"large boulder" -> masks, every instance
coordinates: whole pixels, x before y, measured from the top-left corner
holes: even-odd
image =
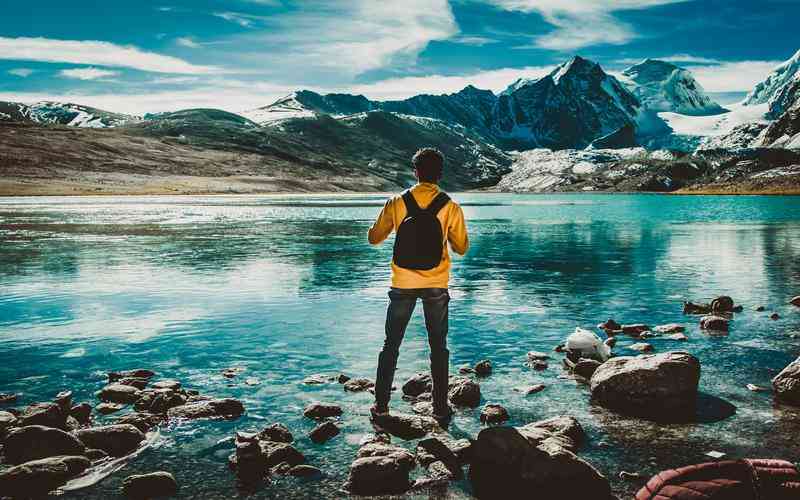
[[[108,380],[112,383],[120,380],[126,378],[140,378],[149,380],[151,378],[156,374],[152,371],[147,369],[135,369],[131,370],[110,372],[108,374]]]
[[[696,402],[701,368],[699,360],[687,352],[669,352],[661,354],[613,358],[597,368],[590,381],[592,399],[600,405],[634,415],[653,415],[674,410],[689,410],[694,408]]]
[[[131,475],[124,479],[122,485],[122,491],[125,496],[133,500],[142,500],[154,498],[159,498],[175,496],[178,491],[178,485],[174,477],[170,473],[161,471],[140,475]]]
[[[476,382],[465,377],[454,377],[450,379],[448,395],[450,401],[453,405],[474,408],[479,406],[481,397],[480,385]]]
[[[257,483],[263,479],[267,473],[266,459],[263,453],[257,436],[243,433],[237,433],[235,438],[236,452],[229,456],[229,465],[236,473],[240,481],[245,484]]]
[[[352,494],[370,496],[400,494],[409,489],[412,485],[408,475],[415,465],[413,456],[403,448],[379,443],[373,443],[364,446],[359,450],[358,457],[351,465],[347,482],[344,487]]]
[[[782,370],[777,376],[773,378],[772,382],[776,398],[791,405],[800,406],[800,357]]]
[[[312,430],[309,434],[309,438],[314,442],[320,444],[325,442],[334,437],[340,433],[340,429],[338,425],[331,421],[327,421],[321,423]]]
[[[241,416],[245,411],[243,404],[239,400],[229,398],[221,399],[199,401],[171,408],[167,412],[168,417],[172,418],[193,419],[205,419],[209,418],[218,419],[235,419]]]
[[[161,424],[165,419],[165,415],[138,412],[136,413],[130,413],[115,419],[115,424],[129,424],[134,426],[143,433],[146,433]]]
[[[174,391],[173,389],[149,389],[142,392],[140,398],[134,403],[134,409],[140,412],[144,412],[160,414],[166,413],[171,409],[186,404],[188,400],[187,395]]]
[[[10,468],[0,472],[0,495],[19,499],[38,498],[45,496],[51,491],[63,485],[68,481],[84,472],[91,464],[87,458],[82,456],[56,456],[28,462]]]
[[[258,441],[264,457],[266,465],[269,468],[285,462],[290,466],[300,465],[306,462],[305,456],[291,444],[268,441]]]
[[[130,404],[135,403],[142,395],[142,391],[133,386],[114,383],[106,386],[98,392],[98,398],[105,402],[124,404]]]
[[[278,423],[274,423],[261,430],[258,434],[258,440],[289,443],[293,443],[293,437],[290,431],[284,424]]]
[[[704,316],[700,321],[700,329],[707,330],[723,332],[729,332],[729,320],[723,317],[714,315],[710,315],[708,316]]]
[[[475,495],[479,498],[502,498],[507,499],[538,498],[577,498],[589,500],[608,500],[612,498],[609,482],[597,470],[560,443],[574,443],[569,434],[576,426],[567,424],[574,420],[565,417],[538,427],[536,423],[521,428],[507,427],[493,427],[482,430],[472,447],[469,476]],[[551,428],[562,430],[554,433]]]
[[[43,458],[64,455],[83,455],[86,447],[74,436],[62,430],[37,425],[13,429],[9,432],[4,443],[4,450],[6,461],[12,464],[18,464]]]
[[[117,424],[78,430],[75,433],[76,437],[88,448],[99,449],[107,453],[112,456],[119,457],[127,455],[136,450],[145,439],[145,435],[141,431],[131,424]]]

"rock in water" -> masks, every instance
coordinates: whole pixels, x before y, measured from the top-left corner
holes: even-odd
[[[74,406],[70,410],[70,416],[76,419],[79,423],[83,425],[87,425],[90,423],[91,419],[92,406],[88,403],[84,402]]]
[[[685,326],[675,323],[660,325],[655,327],[653,330],[654,332],[662,334],[670,334],[681,333],[685,331]]]
[[[18,422],[17,417],[13,414],[9,412],[4,411],[0,411],[0,442],[4,438],[7,430],[13,427],[16,427]]]
[[[469,407],[474,408],[478,406],[481,398],[480,385],[476,382],[464,377],[453,377],[449,383],[449,390],[448,394],[450,402],[457,406]]]
[[[247,484],[255,483],[261,481],[267,473],[266,459],[264,455],[258,439],[255,435],[249,435],[242,433],[236,433],[235,441],[236,449],[235,453],[229,457],[229,465],[236,472],[237,476],[242,483]]]
[[[115,403],[101,403],[95,408],[97,412],[103,415],[107,415],[121,410],[124,408],[124,405]]]
[[[596,360],[592,359],[581,359],[573,366],[573,373],[586,379],[589,380],[596,370],[602,363]]]
[[[498,404],[488,404],[483,407],[480,416],[480,422],[487,424],[496,424],[506,422],[509,418],[508,411],[502,406]]]
[[[683,308],[683,313],[696,315],[697,314],[709,314],[711,311],[711,306],[708,304],[695,304],[691,302],[685,302]]]
[[[145,369],[135,369],[133,370],[110,372],[108,374],[108,379],[110,383],[118,381],[125,378],[140,378],[149,380],[151,378],[156,374],[153,371]]]
[[[473,369],[476,375],[484,377],[491,375],[492,371],[492,363],[488,360],[483,360],[474,365]]]
[[[125,496],[134,500],[144,500],[153,498],[168,497],[175,496],[178,491],[178,485],[174,477],[170,473],[161,471],[142,475],[132,475],[125,478],[122,484],[122,491]]]
[[[526,498],[608,500],[612,498],[609,483],[598,471],[561,444],[575,444],[566,433],[552,432],[547,426],[558,427],[557,423],[551,422],[540,427],[534,424],[519,428],[507,427],[493,427],[482,430],[472,447],[469,477],[476,497],[492,499],[499,498],[509,499]],[[572,432],[572,427],[567,426],[564,432]],[[571,420],[567,416],[562,423]]]
[[[145,412],[157,414],[162,414],[167,413],[169,409],[186,404],[188,400],[187,396],[169,389],[148,389],[141,392],[141,397],[134,403],[134,409],[140,412]]]
[[[717,313],[732,312],[734,309],[734,302],[732,298],[728,296],[721,296],[712,300],[711,304],[710,304],[712,312]]]
[[[429,434],[434,434],[443,432],[437,421],[431,417],[422,415],[413,415],[398,413],[376,417],[373,420],[374,425],[387,433],[398,437],[405,440],[421,438]]]
[[[17,401],[18,397],[18,395],[16,394],[0,393],[0,404],[11,404]]]
[[[604,330],[607,332],[616,332],[621,330],[622,326],[617,322],[613,319],[610,318],[603,323],[598,324],[598,329]]]
[[[297,465],[291,468],[288,473],[292,476],[304,478],[319,478],[323,476],[323,472],[319,469],[315,467],[301,464],[302,465]]]
[[[114,457],[122,457],[136,450],[145,439],[145,435],[138,429],[134,426],[129,424],[117,424],[112,425],[79,430],[75,432],[76,437],[88,448],[99,449]]]
[[[336,417],[342,415],[342,408],[337,405],[318,402],[312,402],[304,410],[304,416],[312,419],[319,420],[332,417]]]
[[[47,495],[47,493],[61,486],[71,479],[79,475],[89,468],[91,464],[87,458],[82,456],[58,456],[27,462],[10,468],[0,472],[0,494],[14,498],[39,498]]]
[[[368,379],[364,378],[360,378],[356,379],[351,379],[344,383],[343,386],[344,390],[350,392],[362,392],[370,389],[375,386],[374,382]]]
[[[423,393],[432,391],[432,380],[430,375],[425,373],[420,373],[410,378],[403,384],[402,389],[403,394],[414,397],[416,397]]]
[[[241,416],[245,411],[243,404],[239,400],[229,398],[220,399],[200,401],[175,407],[168,410],[167,415],[171,418],[198,419],[235,419]]]
[[[590,381],[592,399],[603,406],[634,415],[653,416],[666,410],[692,410],[695,406],[701,369],[699,360],[687,352],[669,352],[661,354],[613,358],[600,366],[593,375]]]
[[[602,362],[606,361],[611,355],[611,348],[603,342],[603,340],[593,332],[577,327],[574,332],[567,337],[565,348],[569,357],[576,361],[581,358],[592,359]]]
[[[399,494],[409,489],[411,485],[409,474],[415,465],[413,456],[403,448],[377,443],[364,445],[358,452],[357,458],[351,465],[349,475],[345,488],[352,494],[369,496]]]
[[[781,401],[796,406],[800,406],[800,357],[781,371],[772,381],[772,383],[776,397]]]
[[[795,296],[790,300],[790,304],[794,305],[795,306],[800,307],[800,296]]]
[[[8,434],[4,443],[4,450],[6,461],[12,464],[19,464],[33,460],[62,455],[83,455],[86,447],[74,436],[62,430],[35,425],[12,429]]]
[[[64,414],[59,405],[55,403],[35,403],[25,408],[18,417],[20,426],[41,425],[42,426],[62,429],[66,428],[66,419],[68,415]]]
[[[270,468],[282,463],[286,463],[289,467],[302,464],[306,462],[305,456],[299,451],[291,445],[287,443],[280,443],[268,441],[260,441],[259,443],[265,460],[266,466]]]
[[[700,328],[706,330],[725,332],[729,331],[729,321],[725,318],[718,316],[710,315],[712,316],[705,316],[701,319],[700,324]]]
[[[266,427],[257,434],[258,439],[264,441],[291,443],[293,442],[293,436],[287,427],[280,423],[275,423]]]
[[[640,342],[641,343],[636,343],[630,346],[629,345],[629,349],[640,352],[651,352],[653,351],[653,347],[652,345],[648,343]]]
[[[148,432],[162,423],[166,419],[165,415],[145,413],[131,413],[120,417],[115,420],[115,424],[128,424],[132,425],[144,433]]]
[[[142,396],[142,392],[134,386],[118,384],[110,384],[102,389],[98,394],[98,397],[105,402],[125,404],[131,404],[136,402]]]
[[[334,423],[334,422],[329,421],[321,423],[310,432],[309,437],[313,442],[320,444],[326,442],[340,433],[339,426]]]

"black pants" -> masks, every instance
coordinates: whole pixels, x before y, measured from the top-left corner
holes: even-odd
[[[383,348],[379,356],[375,391],[376,403],[381,406],[388,405],[401,344],[409,321],[418,299],[422,299],[430,350],[431,374],[433,385],[432,399],[434,412],[438,414],[446,414],[448,407],[447,402],[449,367],[449,353],[447,346],[449,294],[447,288],[434,288],[406,289],[392,288],[389,292],[390,303],[388,308],[385,329],[386,336]]]

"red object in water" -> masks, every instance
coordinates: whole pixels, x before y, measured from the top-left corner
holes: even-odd
[[[693,465],[661,472],[652,477],[636,495],[634,500],[781,500],[800,499],[800,474],[794,464],[783,460],[763,459],[745,459],[745,460],[713,462]]]

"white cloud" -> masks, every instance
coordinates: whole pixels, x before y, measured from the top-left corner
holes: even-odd
[[[234,12],[216,12],[212,15],[233,23],[238,24],[243,27],[249,28],[253,27],[256,21],[263,18],[256,16]]]
[[[16,76],[23,78],[25,78],[29,76],[35,72],[35,70],[28,68],[13,68],[15,69],[8,70],[7,73]]]
[[[488,44],[497,43],[497,40],[488,37],[476,36],[460,35],[449,39],[448,41],[461,44],[473,46],[483,46]]]
[[[706,64],[710,65],[723,63],[723,61],[717,59],[709,58],[687,54],[673,54],[675,55],[657,56],[651,56],[648,58],[652,59],[670,62],[680,65],[681,64],[687,65],[694,64]],[[620,64],[634,65],[642,62],[645,58],[625,58],[616,60],[613,62]]]
[[[122,46],[102,41],[76,40],[62,40],[42,38],[29,38],[25,37],[13,38],[0,37],[0,59],[79,64],[89,64],[114,67],[126,67],[151,72],[187,74],[206,74],[216,72],[217,68],[192,64],[179,58],[143,51],[133,46]]]
[[[553,31],[538,37],[529,45],[523,45],[516,48],[540,48],[565,51],[601,44],[622,45],[639,36],[632,27],[611,15],[615,11],[641,9],[688,1],[686,0],[487,0],[492,4],[505,10],[527,12],[539,12],[547,23],[555,27]]]
[[[302,10],[270,17],[264,22],[270,29],[246,37],[240,41],[261,47],[260,52],[242,56],[245,63],[253,64],[267,61],[276,72],[284,74],[299,71],[345,80],[368,71],[394,65],[413,66],[419,53],[433,40],[445,40],[457,34],[458,29],[448,0],[407,0],[403,2],[376,2],[372,0],[308,0]]]
[[[735,92],[750,91],[754,86],[765,78],[782,61],[742,61],[738,62],[723,62],[719,64],[711,65],[687,66],[707,92]]]
[[[59,72],[59,75],[63,77],[82,80],[95,80],[107,78],[119,75],[118,71],[107,70],[91,67],[84,68],[66,69]]]
[[[191,37],[180,37],[175,39],[175,42],[179,45],[183,47],[195,49],[203,47],[199,43],[195,42]]]

